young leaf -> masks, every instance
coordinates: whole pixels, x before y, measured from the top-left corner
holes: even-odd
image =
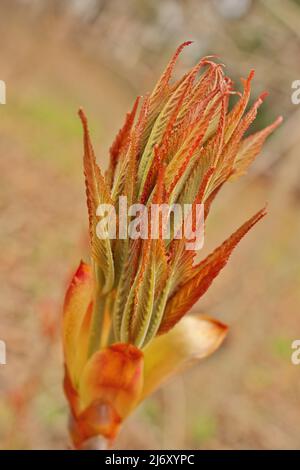
[[[226,264],[234,248],[245,234],[266,214],[265,209],[262,209],[246,222],[221,245],[211,254],[194,268],[194,276],[177,290],[178,291],[168,300],[161,325],[159,329],[159,333],[164,333],[174,326],[206,291],[220,271]]]
[[[106,293],[113,287],[114,279],[114,264],[110,240],[107,238],[101,239],[97,236],[96,229],[98,221],[96,214],[97,209],[100,204],[111,204],[112,202],[106,183],[96,162],[94,151],[90,140],[87,119],[82,109],[79,109],[79,115],[83,125],[84,137],[84,168],[86,187],[87,202],[89,217],[90,240],[92,257],[93,257],[104,278],[104,283],[102,287],[102,292]]]

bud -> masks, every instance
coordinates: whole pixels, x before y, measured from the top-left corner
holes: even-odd
[[[265,214],[265,209],[260,210],[223,243],[201,262],[195,263],[196,250],[187,249],[185,236],[178,238],[172,229],[167,240],[160,234],[154,238],[134,239],[122,236],[111,239],[107,236],[96,236],[99,219],[98,206],[103,204],[113,207],[117,226],[122,226],[122,213],[119,209],[119,199],[126,197],[129,205],[174,204],[195,208],[197,204],[204,204],[204,220],[206,220],[213,201],[225,182],[244,174],[260,151],[266,138],[281,123],[281,117],[264,129],[244,138],[244,134],[255,118],[259,107],[266,95],[261,95],[246,113],[253,71],[243,83],[243,92],[235,106],[229,107],[230,95],[235,94],[232,81],[224,74],[223,67],[208,57],[202,59],[182,78],[176,82],[171,81],[174,66],[180,53],[189,43],[184,43],[177,50],[151,94],[136,100],[110,150],[110,165],[104,176],[97,164],[89,133],[87,119],[83,111],[79,111],[84,133],[84,170],[86,186],[91,254],[91,265],[81,263],[70,284],[64,304],[63,333],[65,364],[65,392],[71,408],[71,434],[75,447],[82,448],[88,440],[101,436],[110,441],[115,437],[123,421],[133,409],[167,377],[177,372],[196,358],[202,358],[214,352],[222,342],[227,332],[225,325],[204,315],[184,316],[206,291],[227,262],[234,248],[241,239]],[[105,228],[101,225],[101,233],[109,233]],[[151,217],[147,222],[151,234]]]

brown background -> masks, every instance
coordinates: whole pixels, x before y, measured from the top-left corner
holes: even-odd
[[[300,338],[300,258],[299,254],[300,212],[300,108],[291,103],[291,82],[300,78],[300,2],[291,0],[183,1],[5,1],[0,3],[0,78],[7,83],[7,104],[0,107],[0,227],[1,253],[0,276],[0,338],[7,343],[7,365],[0,368],[0,448],[54,449],[67,447],[67,407],[62,392],[62,359],[59,336],[52,339],[45,334],[45,325],[59,325],[61,303],[68,278],[82,256],[86,256],[86,235],[87,223],[81,158],[82,148],[80,127],[76,112],[81,104],[89,115],[99,161],[105,167],[110,143],[134,97],[151,89],[169,56],[182,40],[196,40],[182,58],[178,73],[204,54],[218,53],[233,78],[245,77],[253,67],[256,71],[252,97],[267,89],[270,93],[255,126],[260,128],[282,113],[285,122],[270,140],[249,174],[234,184],[228,184],[217,201],[206,231],[205,252],[220,242],[267,201],[269,214],[241,243],[227,267],[195,309],[217,317],[230,325],[230,333],[225,344],[215,355],[169,383],[141,406],[127,422],[116,444],[116,448],[234,448],[300,448],[300,366],[291,365],[291,341]]]

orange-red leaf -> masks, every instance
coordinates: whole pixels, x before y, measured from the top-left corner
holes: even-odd
[[[78,369],[80,363],[84,362],[85,356],[87,349],[85,349],[83,330],[86,331],[88,327],[89,308],[92,300],[93,284],[91,269],[89,265],[81,262],[76,272],[73,277],[66,293],[63,310],[63,342],[65,362],[72,380],[76,381],[80,372]]]
[[[97,164],[89,133],[87,119],[82,109],[79,109],[79,115],[83,125],[84,137],[84,169],[86,185],[87,202],[89,217],[89,222],[91,249],[92,255],[97,264],[99,269],[102,273],[104,280],[102,288],[104,293],[110,290],[114,281],[114,264],[112,255],[111,246],[109,239],[101,239],[97,236],[96,229],[98,221],[96,214],[97,209],[100,204],[111,204],[112,202],[109,191],[103,176]]]
[[[220,271],[226,264],[230,255],[237,244],[246,233],[266,214],[265,209],[262,209],[245,223],[220,246],[211,254],[194,268],[194,276],[178,289],[178,290],[168,301],[160,328],[158,333],[164,333],[174,326],[206,291]]]
[[[248,137],[241,142],[234,165],[233,175],[232,178],[235,178],[245,173],[252,162],[260,152],[265,141],[268,136],[279,126],[282,121],[282,117],[278,117],[273,123],[260,131],[253,134]]]
[[[126,114],[125,122],[122,127],[119,131],[109,151],[110,153],[110,165],[109,169],[107,173],[107,178],[110,185],[112,184],[112,177],[120,154],[126,145],[128,141],[129,137],[134,121],[139,102],[140,98],[141,97],[137,97],[134,103],[132,110]]]

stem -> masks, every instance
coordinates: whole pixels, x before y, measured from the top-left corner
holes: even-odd
[[[96,436],[86,440],[81,446],[79,450],[107,450],[109,447],[109,443],[107,439],[102,436]]]
[[[106,297],[102,295],[98,285],[101,285],[101,278],[102,274],[94,263],[94,274],[95,278],[94,295],[94,305],[92,317],[92,322],[90,336],[88,352],[88,357],[90,357],[95,351],[99,349],[101,336],[102,327],[104,318],[105,308],[105,303]]]
[[[107,296],[105,308],[105,313],[107,322],[106,327],[102,334],[101,339],[101,346],[104,347],[108,346],[114,343],[114,332],[112,320],[112,314],[113,306],[115,298],[115,292],[113,289]]]
[[[100,340],[105,308],[105,297],[100,297],[99,292],[95,300],[95,305],[93,313],[92,324],[91,328],[89,344],[88,353],[89,358],[93,353],[99,349],[100,345]]]

